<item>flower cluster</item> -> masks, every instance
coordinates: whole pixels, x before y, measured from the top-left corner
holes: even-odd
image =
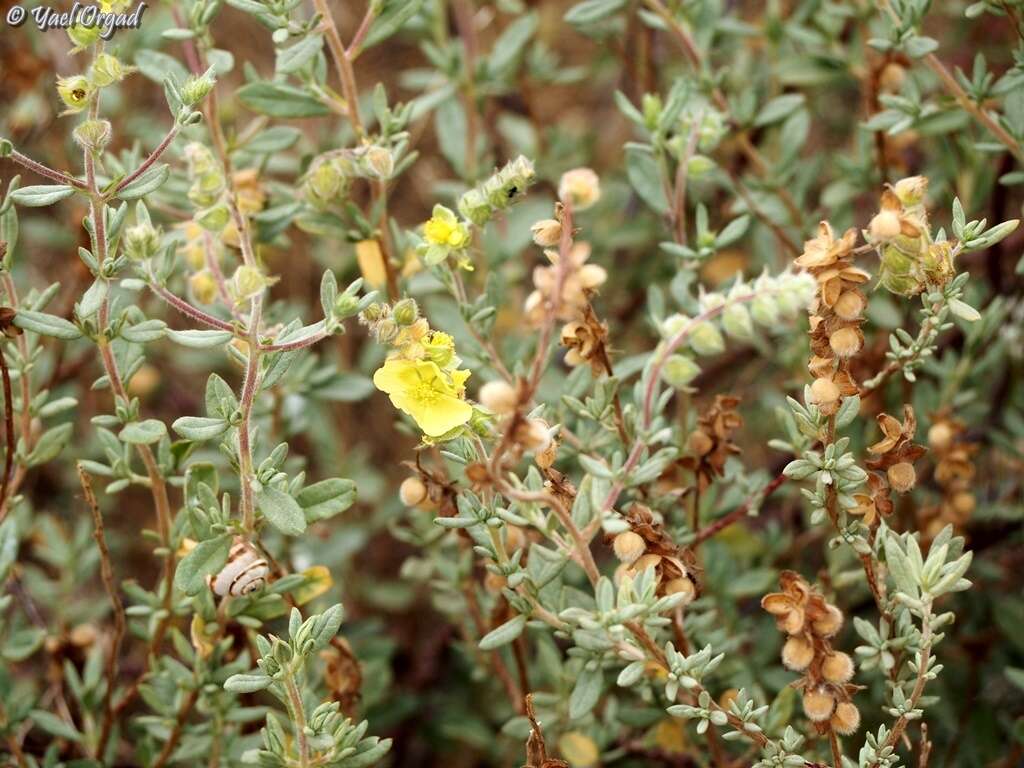
[[[955,276],[952,260],[951,244],[947,241],[932,242],[927,213],[924,202],[929,180],[921,175],[902,179],[883,192],[879,211],[871,221],[867,233],[869,241],[879,249],[881,264],[879,277],[881,284],[894,293],[907,296],[919,294],[927,288],[941,288]]]
[[[780,576],[780,592],[767,594],[761,601],[762,608],[775,617],[779,630],[788,635],[782,650],[782,661],[786,667],[804,675],[793,686],[803,691],[803,706],[806,714],[820,732],[831,730],[844,735],[852,734],[859,728],[860,713],[850,699],[859,687],[850,683],[855,671],[854,662],[848,654],[832,649],[831,640],[843,625],[843,614],[836,606],[829,603],[798,574],[785,570]]]
[[[474,415],[474,408],[465,398],[465,383],[471,374],[469,370],[458,368],[462,361],[455,353],[454,341],[450,335],[431,329],[425,318],[420,317],[416,301],[405,299],[393,305],[372,304],[360,314],[360,320],[368,326],[379,343],[392,347],[389,357],[373,376],[374,385],[388,395],[393,405],[412,418],[427,438],[437,441],[450,439],[458,435]]]
[[[750,284],[739,278],[726,293],[716,291],[708,292],[701,288],[696,317],[691,317],[678,313],[668,316],[661,324],[660,331],[667,344],[678,338],[684,338],[696,355],[717,355],[726,348],[723,333],[737,340],[749,341],[754,337],[755,323],[770,332],[777,331],[782,321],[793,317],[812,302],[815,282],[803,273],[787,271],[776,275],[763,273]],[[660,375],[671,387],[684,388],[700,373],[700,366],[688,355],[679,352],[668,355]]]
[[[87,108],[100,89],[118,83],[135,69],[123,65],[117,57],[107,53],[100,53],[94,59],[87,73],[57,78],[57,93],[65,107],[64,115],[80,113]]]
[[[811,358],[807,367],[815,379],[810,389],[811,401],[826,415],[835,414],[844,397],[857,394],[859,388],[850,373],[850,358],[857,354],[863,346],[864,338],[860,327],[866,300],[860,287],[869,279],[869,274],[853,265],[853,250],[856,240],[856,230],[850,229],[838,240],[830,225],[824,221],[819,224],[818,236],[805,243],[803,252],[796,260],[797,265],[805,269],[816,279],[818,287],[810,318]]]
[[[498,213],[520,199],[535,179],[535,171],[532,161],[521,155],[508,163],[479,185],[465,192],[459,199],[457,208],[463,217],[477,226],[483,226]]]

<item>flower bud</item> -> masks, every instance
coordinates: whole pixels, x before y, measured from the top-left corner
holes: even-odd
[[[760,325],[771,330],[778,324],[781,307],[776,297],[764,295],[763,294],[756,297],[751,303],[750,312],[752,319]]]
[[[914,176],[902,179],[896,182],[893,186],[893,191],[896,196],[904,206],[911,207],[921,203],[928,187],[928,179],[923,176]]]
[[[715,167],[715,162],[710,158],[699,154],[695,154],[687,161],[687,177],[695,179],[701,177],[707,173]]]
[[[417,304],[415,300],[410,298],[406,298],[396,303],[393,308],[392,312],[392,316],[395,322],[400,326],[409,326],[416,322],[419,317],[419,313]]]
[[[721,353],[725,348],[724,338],[715,324],[710,321],[704,321],[699,323],[691,329],[689,337],[690,345],[698,355],[715,355]]]
[[[57,78],[57,91],[60,98],[67,108],[64,114],[78,113],[85,109],[88,105],[95,90],[93,84],[85,76],[78,75],[65,78]]]
[[[836,684],[843,684],[849,681],[853,677],[854,671],[854,665],[850,656],[841,652],[833,652],[825,658],[822,664],[822,674],[826,681]]]
[[[226,204],[219,204],[199,211],[195,214],[194,218],[197,223],[205,229],[212,232],[218,232],[224,229],[227,225],[230,219],[230,213]]]
[[[68,36],[74,46],[70,53],[76,53],[88,48],[99,40],[102,30],[99,25],[87,26],[76,24],[67,29]]]
[[[666,338],[671,338],[675,336],[679,333],[691,322],[690,318],[684,315],[676,313],[668,317],[662,322],[661,329],[662,335]]]
[[[101,53],[95,58],[90,71],[90,78],[94,86],[101,88],[111,85],[120,81],[129,73],[130,69],[123,66],[119,59],[109,53]]]
[[[560,199],[569,202],[575,211],[580,211],[588,209],[597,202],[600,196],[600,187],[599,178],[595,172],[588,168],[578,168],[566,172],[561,178],[558,191]]]
[[[562,227],[560,222],[554,219],[547,219],[536,222],[532,225],[531,230],[534,244],[543,247],[551,247],[559,244],[561,236]]]
[[[363,164],[370,175],[378,179],[385,180],[390,178],[394,170],[394,160],[391,151],[386,148],[378,146],[371,146],[366,152],[363,158]]]
[[[722,325],[727,334],[737,339],[744,340],[751,338],[753,335],[753,327],[749,312],[743,304],[733,303],[726,307],[722,315]]]
[[[194,298],[201,304],[211,304],[217,299],[217,284],[210,271],[205,269],[192,274],[189,279],[189,288]]]
[[[241,302],[256,296],[275,281],[265,275],[256,267],[248,265],[240,265],[232,277],[231,286],[234,297],[237,302]]]
[[[816,722],[821,722],[829,719],[832,715],[836,705],[835,699],[831,693],[823,688],[811,689],[805,692],[803,698],[803,705],[805,712],[809,719]]]
[[[672,354],[665,362],[662,368],[661,377],[668,385],[678,389],[686,387],[700,372],[700,367],[688,357],[678,354]]]
[[[144,261],[153,257],[159,248],[161,237],[160,232],[148,223],[140,223],[126,229],[123,240],[124,252],[131,261]]]
[[[414,507],[422,503],[427,497],[427,490],[426,486],[420,478],[416,476],[412,476],[405,479],[401,484],[399,490],[399,496],[402,504],[408,507]]]
[[[305,179],[304,188],[307,200],[316,207],[325,207],[343,194],[347,185],[347,179],[337,164],[329,161],[321,161],[313,167]]]
[[[830,719],[830,725],[835,732],[845,736],[853,734],[858,730],[860,723],[860,716],[859,711],[855,705],[850,702],[840,702],[836,707],[835,711]]]
[[[101,152],[111,140],[111,123],[106,120],[85,120],[73,130],[73,138],[79,146],[93,153]]]
[[[788,638],[783,647],[781,656],[783,664],[788,668],[797,672],[801,672],[809,666],[814,657],[814,650],[812,645],[806,639],[801,636],[793,636]]]
[[[642,537],[633,531],[626,531],[617,535],[613,541],[613,550],[616,557],[623,563],[633,563],[646,551],[646,543]]]
[[[889,482],[893,489],[902,494],[910,491],[916,485],[916,472],[912,464],[908,462],[900,462],[891,466],[887,470],[887,475]]]
[[[199,103],[208,96],[215,86],[216,82],[211,68],[201,75],[191,75],[185,82],[181,88],[180,93],[183,103],[190,107]]]
[[[489,410],[500,415],[511,413],[515,408],[518,402],[518,398],[514,387],[504,381],[497,380],[486,383],[480,388],[478,398],[480,403]]]

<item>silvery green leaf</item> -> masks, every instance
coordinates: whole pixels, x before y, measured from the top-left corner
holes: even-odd
[[[164,321],[156,319],[150,319],[134,325],[122,328],[119,335],[127,341],[135,343],[146,343],[155,341],[165,336],[167,327]]]
[[[576,720],[588,714],[597,703],[600,697],[603,683],[603,672],[599,669],[593,670],[584,668],[579,675],[570,696],[568,712],[570,720]]]
[[[918,580],[915,575],[910,562],[897,540],[896,534],[888,533],[885,538],[884,549],[887,563],[898,588],[909,597],[916,598],[918,591]]]
[[[188,440],[203,441],[215,438],[227,431],[229,425],[226,420],[217,418],[193,417],[181,417],[172,424],[173,430]]]
[[[76,189],[69,185],[34,185],[20,188],[10,194],[10,198],[15,204],[27,207],[43,207],[51,205],[72,195]]]
[[[198,349],[205,349],[226,345],[234,337],[230,331],[214,330],[187,330],[183,331],[168,329],[167,334],[171,340],[183,346]]]
[[[162,186],[169,176],[169,165],[161,163],[150,167],[137,178],[116,192],[117,197],[123,200],[134,200],[145,196]]]
[[[567,23],[577,26],[587,26],[603,20],[621,11],[627,4],[627,0],[585,0],[572,6],[565,14],[564,19]]]
[[[486,651],[493,650],[511,642],[520,636],[527,623],[527,617],[524,615],[517,615],[491,631],[480,640],[479,644],[479,648]]]
[[[307,36],[297,43],[287,48],[278,50],[276,58],[276,72],[284,74],[291,74],[301,69],[319,53],[323,45],[323,36],[316,34]]]
[[[836,427],[841,428],[850,424],[856,417],[859,411],[861,401],[859,395],[855,394],[844,399],[836,415]]]
[[[641,660],[633,662],[622,669],[617,679],[617,684],[621,687],[630,687],[640,680],[643,676],[646,669],[646,662]]]
[[[258,692],[265,689],[271,685],[273,681],[270,677],[264,674],[236,674],[230,676],[224,683],[224,689],[229,692],[238,694]]]
[[[148,419],[141,421],[128,423],[117,436],[123,441],[132,444],[150,444],[158,442],[166,435],[167,431],[164,422],[157,419]]]
[[[206,578],[220,569],[227,561],[233,537],[229,534],[223,534],[214,538],[199,542],[178,563],[174,581],[176,588],[188,595],[196,595],[206,587]]]
[[[349,508],[354,502],[356,498],[356,484],[351,480],[339,478],[330,478],[305,487],[296,495],[296,500],[303,509],[308,524],[337,515]]]
[[[953,314],[968,322],[975,322],[981,318],[980,313],[964,301],[957,299],[950,299],[948,303],[949,307]]]
[[[287,535],[299,535],[306,529],[306,519],[302,509],[297,502],[291,495],[272,486],[263,486],[255,495],[256,506],[271,524]]]
[[[82,333],[74,324],[63,318],[45,313],[28,310],[19,310],[13,321],[14,325],[24,330],[34,332],[39,334],[67,340],[73,340],[81,337]]]

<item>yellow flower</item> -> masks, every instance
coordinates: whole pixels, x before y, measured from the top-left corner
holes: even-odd
[[[471,373],[467,370],[450,372],[450,380],[435,363],[421,360],[417,361],[397,359],[386,360],[385,365],[375,372],[373,380],[376,387],[387,394],[395,407],[412,417],[423,432],[430,437],[439,437],[469,421],[474,410],[461,396],[464,383]]]
[[[433,245],[445,246],[455,249],[461,249],[468,244],[471,235],[464,223],[459,222],[454,213],[443,206],[438,205],[433,209],[432,216],[424,225],[424,235],[426,240]]]
[[[57,90],[59,96],[67,108],[63,114],[70,114],[80,112],[86,108],[95,89],[89,79],[80,75],[64,78],[57,78]]]
[[[129,0],[100,0],[100,6],[101,12],[105,14],[114,13],[123,13],[129,6]]]

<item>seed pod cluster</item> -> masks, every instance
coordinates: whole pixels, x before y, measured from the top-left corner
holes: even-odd
[[[634,504],[625,515],[630,528],[612,537],[611,542],[614,553],[621,563],[616,572],[616,582],[624,575],[636,576],[649,568],[655,568],[658,595],[683,594],[687,596],[684,604],[692,601],[699,595],[698,572],[695,559],[689,549],[678,547],[664,529],[651,510],[641,504]]]
[[[976,507],[976,499],[972,489],[976,471],[972,456],[979,450],[978,444],[967,436],[965,423],[945,413],[937,415],[928,433],[928,445],[935,457],[934,480],[941,490],[941,500],[937,503],[921,508],[919,512],[919,527],[929,539],[935,537],[948,523],[961,530],[969,521]]]
[[[861,287],[869,278],[869,274],[853,265],[853,250],[857,238],[856,229],[849,229],[837,240],[830,225],[823,220],[817,237],[805,243],[804,250],[795,263],[809,272],[817,281],[817,293],[811,308],[810,331],[812,356],[807,366],[815,380],[810,389],[810,399],[826,416],[836,413],[843,399],[859,392],[850,372],[850,359],[862,349],[865,340],[860,328],[866,303]]]
[[[849,655],[833,648],[831,641],[841,628],[844,618],[839,608],[829,603],[798,574],[785,570],[780,577],[781,592],[767,594],[761,601],[762,608],[775,617],[779,629],[788,636],[782,650],[782,660],[785,667],[804,674],[793,686],[803,691],[803,705],[806,714],[822,734],[830,729],[842,735],[852,734],[858,729],[860,721],[859,711],[850,698],[860,688],[850,683],[855,671],[854,662]]]
[[[916,471],[913,463],[927,452],[925,448],[912,442],[916,429],[916,419],[913,408],[905,404],[903,422],[890,415],[883,413],[878,415],[877,420],[883,434],[883,438],[867,448],[875,457],[864,463],[869,469],[885,473],[885,480],[892,489],[901,494],[909,492],[916,484]]]
[[[716,395],[714,402],[705,410],[700,413],[695,429],[688,435],[686,446],[688,455],[679,460],[679,464],[694,473],[696,483],[700,491],[704,491],[717,477],[723,477],[726,460],[731,456],[740,454],[741,450],[733,441],[733,436],[743,425],[743,417],[736,411],[742,399],[733,395]]]

